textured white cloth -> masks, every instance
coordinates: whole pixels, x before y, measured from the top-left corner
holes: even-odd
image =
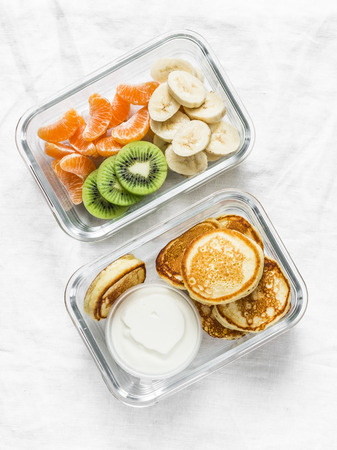
[[[0,448],[5,449],[162,449],[310,449],[336,448],[337,360],[336,241],[337,93],[337,10],[335,1],[220,1],[171,0],[166,3],[154,0],[140,1],[17,1],[0,0],[0,75],[1,211],[0,416]],[[308,285],[309,306],[303,321],[288,333],[194,385],[148,409],[131,409],[117,402],[107,390],[95,365],[67,315],[63,301],[64,287],[71,274],[81,265],[103,254],[157,221],[223,187],[238,187],[253,194],[261,201]],[[256,127],[257,138],[253,152],[243,164],[205,186],[174,201],[164,210],[128,228],[110,240],[95,244],[85,244],[69,238],[57,225],[42,195],[15,148],[14,135],[16,123],[25,110],[53,93],[158,34],[181,28],[190,28],[202,34],[210,43],[244,102]]]

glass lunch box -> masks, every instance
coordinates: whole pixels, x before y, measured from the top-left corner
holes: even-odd
[[[71,318],[98,367],[103,379],[111,393],[124,404],[137,407],[149,406],[199,380],[278,336],[297,324],[305,312],[308,301],[305,283],[264,210],[260,204],[253,196],[236,189],[226,189],[211,195],[179,214],[168,219],[161,224],[147,231],[106,255],[81,267],[70,279],[65,291],[65,304]],[[125,254],[132,253],[146,263],[147,274],[145,283],[156,283],[161,280],[155,271],[155,260],[158,253],[168,242],[196,224],[209,217],[217,217],[226,214],[241,215],[257,228],[263,239],[266,255],[276,260],[288,278],[291,288],[291,309],[282,319],[260,333],[250,333],[237,340],[229,341],[212,338],[204,332],[199,352],[191,364],[181,372],[167,379],[151,381],[146,381],[130,375],[118,366],[109,352],[105,340],[105,321],[96,322],[83,312],[83,303],[85,294],[89,286],[98,273],[113,261]]]
[[[198,187],[237,165],[247,157],[254,144],[254,127],[243,105],[238,97],[220,64],[205,40],[195,32],[183,31],[161,36],[105,66],[78,83],[67,88],[45,102],[27,111],[19,121],[16,131],[16,143],[20,153],[35,179],[59,225],[71,237],[84,241],[98,241],[111,236],[122,228],[152,212],[161,205],[171,200],[178,195]],[[97,219],[90,215],[82,205],[73,205],[65,189],[54,173],[51,167],[51,159],[43,152],[44,142],[38,138],[37,131],[39,127],[55,121],[66,111],[73,106],[81,115],[88,110],[88,97],[96,92],[109,98],[113,97],[116,86],[122,82],[136,83],[150,80],[150,66],[161,56],[185,58],[202,71],[205,77],[205,85],[208,90],[212,90],[222,97],[226,105],[227,113],[224,119],[230,122],[238,129],[241,141],[237,152],[210,163],[206,171],[193,177],[187,178],[169,171],[166,181],[160,189],[129,209],[123,216],[110,221]]]

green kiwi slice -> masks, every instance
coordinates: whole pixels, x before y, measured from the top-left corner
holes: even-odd
[[[129,192],[134,194],[143,196],[154,192],[161,187],[165,180],[167,175],[167,164],[165,156],[159,148],[150,142],[142,141],[134,141],[124,146],[118,153],[114,162],[115,173],[121,185]]]
[[[114,163],[116,155],[110,157],[103,161],[98,170],[97,181],[97,186],[100,193],[105,199],[114,204],[124,206],[128,206],[134,204],[138,202],[142,199],[142,196],[137,195],[130,193],[123,188],[120,184],[116,176],[114,167]]]
[[[107,201],[100,193],[97,186],[97,179],[98,169],[95,169],[86,179],[83,185],[82,191],[82,195],[83,203],[88,212],[95,217],[102,219],[113,219],[123,214],[128,208],[124,206],[115,205]]]

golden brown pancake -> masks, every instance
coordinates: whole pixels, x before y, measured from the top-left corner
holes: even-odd
[[[263,241],[261,237],[256,228],[251,225],[247,220],[240,216],[236,215],[224,215],[217,218],[220,223],[222,227],[229,229],[235,230],[245,235],[253,240],[264,250],[264,246]]]
[[[146,273],[145,263],[134,256],[130,254],[124,256],[113,262],[98,274],[89,287],[84,300],[84,311],[97,321],[106,318],[111,307],[118,297],[129,288],[136,285],[144,282]]]
[[[231,340],[237,339],[245,335],[245,333],[238,331],[232,330],[221,325],[215,317],[212,312],[212,307],[198,302],[194,300],[194,303],[198,310],[202,323],[202,327],[206,333],[208,333],[211,337],[216,338],[222,339]]]
[[[237,231],[225,229],[217,229],[203,234],[193,240],[186,249],[182,259],[181,268],[182,278],[191,298],[202,303],[213,305],[231,302],[247,295],[255,289],[263,273],[264,256],[261,248],[252,240]]]
[[[220,224],[213,218],[210,218],[194,226],[176,238],[171,241],[161,250],[156,259],[156,269],[159,276],[165,281],[179,289],[186,289],[182,280],[181,271],[181,263],[186,247],[197,237],[211,230],[220,228]]]
[[[214,314],[217,319],[222,325],[239,331],[250,332],[259,332],[270,326],[284,316],[288,311],[290,307],[290,298],[291,290],[289,282],[279,266],[274,260],[265,257],[264,269],[262,277],[255,291],[246,297],[226,305],[220,305],[214,308]]]

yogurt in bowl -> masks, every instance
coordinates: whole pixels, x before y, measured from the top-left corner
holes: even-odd
[[[107,320],[105,334],[108,348],[118,365],[130,374],[140,378],[153,379],[163,379],[174,375],[186,368],[195,357],[200,347],[201,335],[201,325],[199,315],[192,301],[182,292],[172,287],[161,284],[140,284],[123,293],[110,310]]]

